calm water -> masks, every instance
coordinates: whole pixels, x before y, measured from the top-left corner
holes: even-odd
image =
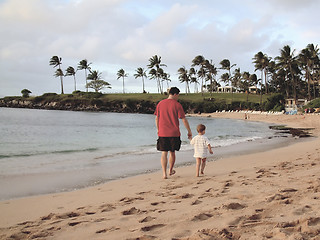
[[[58,111],[0,108],[0,199],[6,199],[53,192],[67,191],[93,185],[115,179],[156,170],[160,170],[159,155],[155,148],[156,137],[155,119],[153,115],[137,114],[103,113]],[[202,123],[207,126],[206,135],[216,149],[226,146],[231,147],[243,142],[265,140],[273,137],[275,133],[265,124],[235,120],[192,117],[188,119],[194,135],[197,124]],[[188,143],[186,130],[181,122],[183,146],[179,154],[188,153],[192,148]],[[179,159],[179,164],[193,162],[192,154],[188,154]]]

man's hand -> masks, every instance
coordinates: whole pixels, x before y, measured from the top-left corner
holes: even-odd
[[[192,133],[190,131],[188,134],[188,139],[191,140],[192,140]]]

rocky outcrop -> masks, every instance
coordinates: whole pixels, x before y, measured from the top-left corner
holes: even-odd
[[[156,103],[149,101],[120,100],[116,101],[109,101],[97,99],[69,99],[58,101],[54,100],[50,101],[46,100],[40,100],[36,98],[32,99],[16,98],[4,98],[0,100],[0,107],[21,108],[39,109],[58,110],[81,111],[102,111],[109,112],[132,113],[153,113],[155,109]]]

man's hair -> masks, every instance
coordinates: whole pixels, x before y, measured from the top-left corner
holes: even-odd
[[[176,87],[171,87],[169,91],[170,96],[171,95],[178,94],[180,93],[180,90]]]
[[[206,129],[205,125],[201,124],[200,123],[197,127],[197,131],[198,133],[202,132]]]

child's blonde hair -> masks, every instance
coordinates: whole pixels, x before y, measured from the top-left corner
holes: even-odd
[[[200,123],[197,127],[197,131],[198,133],[202,132],[206,129],[205,125],[201,124]]]

